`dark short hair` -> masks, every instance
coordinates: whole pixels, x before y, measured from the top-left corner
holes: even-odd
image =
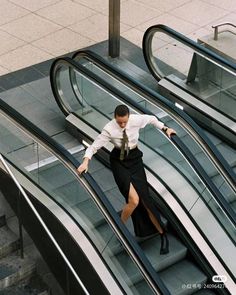
[[[117,116],[122,117],[127,116],[125,115],[129,115],[130,112],[128,107],[125,105],[118,105],[115,109],[114,114],[115,118]]]

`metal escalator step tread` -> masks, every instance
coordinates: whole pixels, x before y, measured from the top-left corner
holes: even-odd
[[[187,248],[177,239],[172,235],[168,234],[170,245],[169,250],[171,251],[165,255],[160,255],[159,250],[160,252],[160,237],[161,236],[157,235],[152,238],[147,239],[147,240],[140,243],[140,247],[143,249],[145,254],[153,266],[158,272],[170,268],[174,264],[179,262],[177,261],[182,261],[185,257],[187,252]],[[141,276],[134,264],[131,264],[127,256],[126,252],[120,252],[119,254],[114,256],[112,260],[113,260],[115,264],[118,260],[119,265],[122,265],[127,275],[133,284],[137,283],[141,280]]]
[[[207,279],[205,275],[195,266],[190,266],[188,260],[184,260],[174,265],[168,269],[160,273],[162,279],[164,283],[169,290],[172,295],[185,295],[196,294],[196,289],[198,285],[196,284],[204,284]],[[133,286],[132,289],[139,291],[139,294],[151,295],[153,294],[146,282],[143,279]],[[212,295],[216,293],[202,293],[199,293],[202,295]],[[195,274],[191,279],[190,277],[193,270]],[[188,283],[192,288],[186,288]],[[182,267],[185,271],[183,273]],[[194,285],[196,288],[193,289]],[[173,271],[174,266],[175,270]]]
[[[193,286],[194,284],[198,285],[199,284],[204,285],[202,284],[206,283],[207,279],[206,275],[195,265],[191,262],[186,259],[183,260],[173,265],[161,272],[159,274],[161,278],[169,290],[171,294],[179,295],[186,294],[192,294],[193,291],[192,288],[186,288],[186,284],[187,286],[189,284]]]
[[[19,246],[18,240],[19,241],[18,237],[5,225],[5,226],[0,227],[0,258],[4,257],[10,253],[11,253],[17,250]]]
[[[152,264],[156,271],[160,271],[165,269],[169,266],[177,262],[183,260],[187,253],[187,248],[182,244],[180,240],[179,240],[173,235],[168,233],[169,247],[169,253],[165,255],[161,255],[160,256],[159,251],[161,244],[160,236],[158,235],[141,243],[140,245],[149,260]]]

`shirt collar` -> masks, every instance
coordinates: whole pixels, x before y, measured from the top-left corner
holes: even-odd
[[[116,127],[121,131],[123,132],[126,128],[126,131],[128,127],[129,129],[130,121],[130,116],[129,119],[126,125],[126,127],[122,128],[119,126],[119,123],[118,125],[114,117],[114,120],[113,118]]]

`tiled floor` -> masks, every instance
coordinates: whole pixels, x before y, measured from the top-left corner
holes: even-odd
[[[1,0],[0,21],[0,76],[51,58],[108,39],[108,0]],[[236,0],[231,0],[121,0],[121,35],[125,38],[137,45],[141,46],[143,34],[150,25],[161,23],[168,25],[194,39],[213,33],[212,25],[218,24],[224,21],[236,22]],[[163,40],[156,46],[158,47],[165,46]]]

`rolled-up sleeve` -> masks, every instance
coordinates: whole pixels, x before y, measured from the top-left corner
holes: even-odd
[[[103,129],[101,133],[97,136],[93,143],[86,149],[84,157],[91,159],[94,154],[101,148],[107,144],[110,140],[110,135],[108,131],[104,129]]]
[[[155,116],[151,115],[141,115],[141,124],[140,128],[144,128],[146,125],[150,124],[158,128],[158,129],[162,129],[164,127],[164,123],[158,120]]]

